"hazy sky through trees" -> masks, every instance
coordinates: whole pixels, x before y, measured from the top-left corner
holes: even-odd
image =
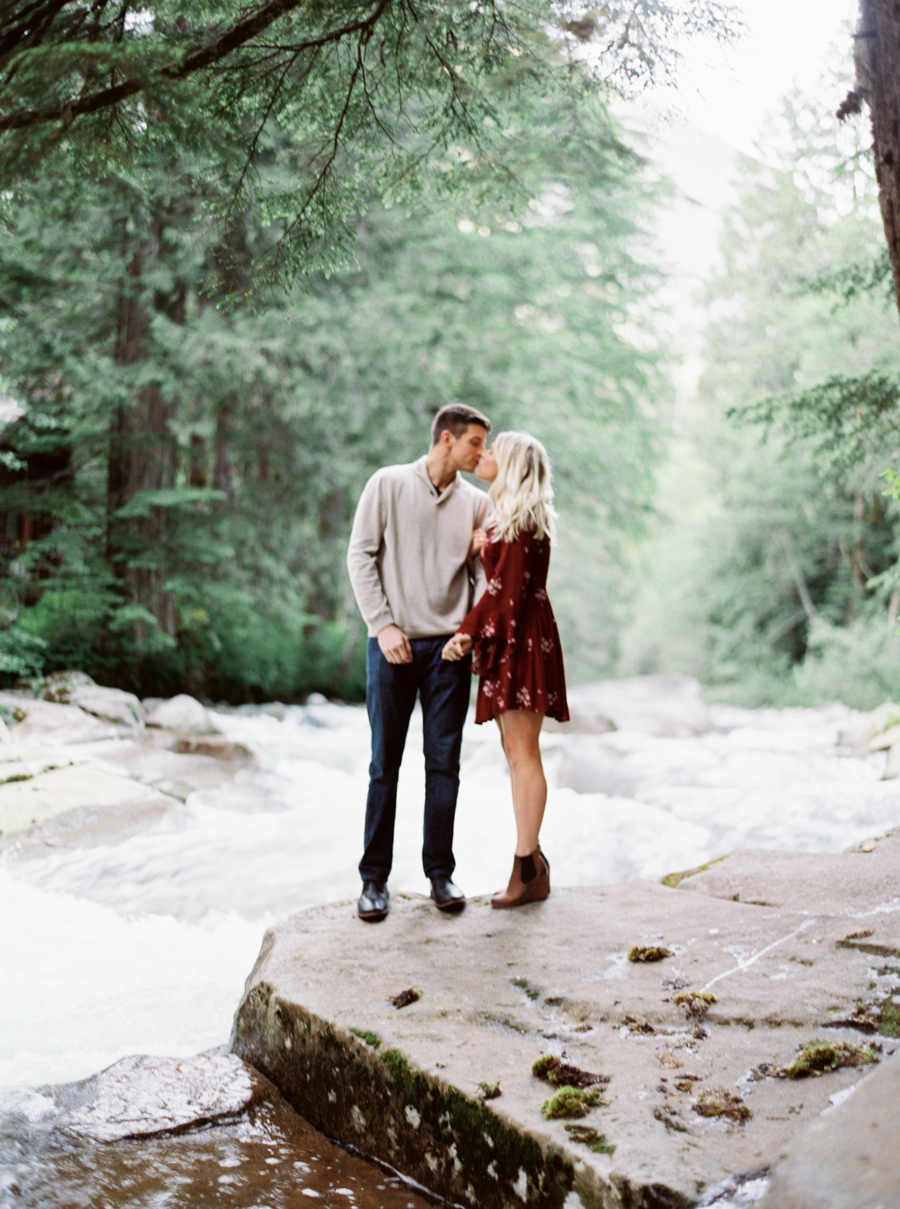
[[[678,81],[677,110],[690,121],[743,151],[751,154],[762,120],[794,86],[812,84],[822,70],[829,47],[841,36],[844,22],[855,23],[858,5],[856,0],[735,0],[747,26],[746,38],[730,48],[700,38],[684,45],[684,68]],[[843,96],[834,96],[835,110]]]

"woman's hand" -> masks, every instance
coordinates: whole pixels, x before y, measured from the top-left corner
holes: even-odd
[[[469,553],[469,558],[474,558],[480,553],[486,542],[487,538],[486,530],[482,528],[477,528],[473,531]]]
[[[446,661],[457,661],[463,658],[470,653],[473,647],[473,640],[469,635],[461,634],[456,634],[449,639],[442,651],[442,659]]]

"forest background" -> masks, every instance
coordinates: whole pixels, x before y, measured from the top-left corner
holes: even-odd
[[[840,52],[818,95],[786,98],[758,157],[740,159],[735,203],[726,218],[719,265],[704,297],[703,374],[688,396],[674,386],[678,360],[656,228],[672,192],[643,154],[648,144],[614,115],[623,80],[633,89],[646,65],[619,46],[612,70],[571,53],[598,33],[570,21],[565,37],[533,37],[513,58],[467,57],[458,10],[432,8],[456,77],[478,86],[435,103],[420,43],[398,58],[413,97],[386,132],[359,126],[361,142],[330,163],[309,110],[246,109],[223,126],[203,89],[116,114],[123,128],[71,125],[61,143],[39,135],[6,143],[0,253],[0,388],[7,410],[0,442],[0,674],[8,683],[72,667],[147,696],[186,691],[215,700],[301,699],[311,691],[357,700],[364,690],[363,637],[343,563],[355,498],[374,468],[424,453],[431,414],[451,399],[474,404],[500,429],[521,426],[539,435],[553,454],[562,532],[550,583],[572,680],[667,669],[698,675],[710,696],[755,704],[842,701],[864,707],[900,693],[898,506],[882,474],[898,462],[897,317],[865,121],[838,128],[832,110],[850,84],[849,53]],[[342,120],[334,75],[311,81],[300,80],[324,130]],[[321,220],[294,222],[321,179]],[[148,31],[123,25],[117,53],[133,38],[143,54]],[[727,15],[708,8],[702,19],[727,34]],[[329,69],[351,75],[360,60],[358,53]],[[62,88],[70,68],[52,59]]]

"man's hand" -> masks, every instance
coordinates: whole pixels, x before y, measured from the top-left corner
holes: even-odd
[[[473,647],[473,640],[469,635],[457,634],[449,639],[442,651],[442,659],[446,661],[458,661],[470,653]]]
[[[380,649],[389,663],[394,664],[402,664],[411,663],[413,659],[412,649],[409,641],[405,634],[395,625],[389,624],[378,633],[377,639]]]

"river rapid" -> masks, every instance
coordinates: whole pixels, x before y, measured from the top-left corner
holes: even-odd
[[[258,1206],[338,1205],[388,1209],[425,1205],[420,1192],[336,1149],[293,1115],[269,1107],[179,1139],[77,1144],[59,1128],[59,1102],[45,1089],[89,1077],[129,1054],[187,1058],[226,1044],[232,1016],[268,924],[313,904],[356,897],[368,758],[368,730],[364,709],[317,700],[303,707],[274,706],[216,712],[222,733],[254,750],[260,767],[244,770],[226,788],[199,791],[137,834],[113,835],[82,847],[8,846],[0,859],[0,1206]],[[826,710],[750,711],[713,706],[713,732],[684,739],[620,731],[596,740],[628,775],[628,796],[576,792],[558,782],[584,783],[585,737],[554,732],[543,739],[550,794],[541,844],[551,858],[555,885],[608,883],[690,868],[740,847],[835,852],[889,830],[900,822],[900,783],[880,781],[885,756],[835,746],[850,712],[837,705]],[[470,895],[490,893],[506,882],[514,840],[508,781],[495,728],[466,726],[456,833],[457,880]],[[428,893],[421,867],[421,724],[414,717],[399,794],[393,892]]]

